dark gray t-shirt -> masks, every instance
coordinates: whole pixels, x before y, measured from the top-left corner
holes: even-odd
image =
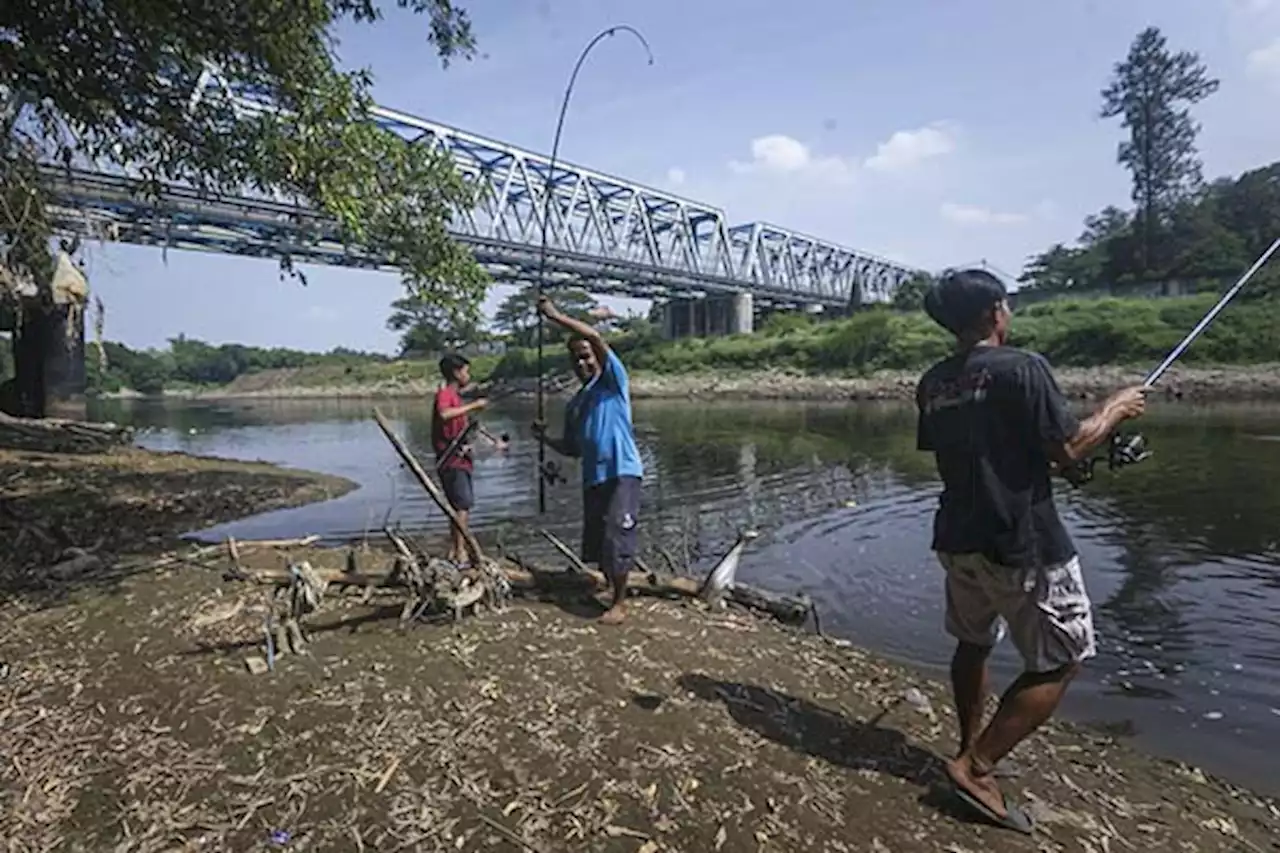
[[[933,550],[951,553],[980,553],[997,564],[1016,569],[1062,563],[1075,555],[1075,548],[1057,513],[1053,500],[1047,444],[1064,443],[1074,436],[1079,426],[1043,356],[1008,347],[980,346],[937,363],[924,374],[917,387],[918,449],[933,452],[944,487],[934,525]]]

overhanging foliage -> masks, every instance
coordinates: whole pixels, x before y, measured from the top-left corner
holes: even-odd
[[[453,211],[474,203],[473,193],[446,157],[412,145],[365,120],[371,105],[369,73],[338,68],[334,28],[342,19],[371,23],[382,16],[376,0],[225,0],[221,2],[126,0],[8,0],[0,6],[0,144],[3,148],[3,205],[0,209],[0,262],[23,274],[45,279],[51,270],[49,222],[41,214],[44,199],[34,167],[37,162],[75,164],[126,170],[151,183],[180,182],[213,192],[253,191],[284,195],[315,206],[335,219],[345,242],[394,259],[412,295],[464,315],[476,313],[487,279],[466,248],[450,239],[446,227]],[[444,62],[473,55],[474,41],[467,15],[447,0],[396,0],[399,7],[427,16],[425,36]],[[222,97],[195,97],[210,66],[230,85],[270,100],[279,110],[244,115]]]

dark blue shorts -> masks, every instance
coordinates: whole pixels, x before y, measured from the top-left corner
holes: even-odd
[[[471,471],[456,468],[447,468],[440,472],[441,483],[445,496],[451,507],[457,511],[468,511],[472,508],[474,501]]]
[[[584,490],[584,513],[582,547],[583,561],[598,563],[602,572],[612,577],[629,572],[633,567],[637,551],[639,513],[642,493],[642,480],[637,477],[626,476],[605,481]]]

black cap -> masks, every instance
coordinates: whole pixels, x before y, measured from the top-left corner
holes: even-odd
[[[469,360],[460,354],[450,353],[443,356],[439,362],[439,368],[442,375],[445,379],[451,380],[459,369],[470,364]]]
[[[958,336],[972,328],[986,311],[1007,298],[1008,293],[1003,283],[990,273],[980,268],[945,272],[924,296],[924,308],[929,317],[953,334]]]

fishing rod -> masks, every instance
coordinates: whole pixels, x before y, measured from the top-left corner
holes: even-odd
[[[1080,460],[1074,465],[1063,469],[1063,476],[1073,485],[1078,487],[1092,480],[1096,464],[1105,459],[1110,471],[1143,461],[1151,456],[1145,437],[1138,433],[1123,435],[1117,432],[1111,435],[1105,453]],[[1145,378],[1141,387],[1150,390],[1186,350],[1208,327],[1218,315],[1280,248],[1279,236],[1258,258],[1233,286],[1225,292],[1196,325]]]
[[[462,448],[469,444],[477,432],[493,438],[484,428],[478,418],[472,418],[465,429],[451,440],[436,461],[435,468],[438,473],[461,452]],[[487,397],[490,402],[500,401],[525,390],[517,386],[501,390]],[[558,390],[570,376],[561,374],[549,377],[553,390]],[[504,432],[498,437],[505,443],[510,441],[509,433]],[[557,470],[553,463],[547,463],[553,471]]]
[[[645,52],[650,66],[654,65],[654,58],[646,38],[636,29],[628,25],[616,25],[600,32],[587,44],[578,57],[563,95],[553,143],[544,191],[542,210],[541,235],[538,269],[536,281],[536,299],[539,304],[546,288],[546,274],[548,243],[548,231],[551,202],[557,188],[557,177],[555,173],[561,137],[568,107],[577,78],[589,54],[597,44],[619,32],[629,33],[639,41]],[[544,318],[538,317],[536,344],[537,352],[536,358],[538,379],[536,413],[536,419],[541,424],[545,419],[545,411],[543,383],[545,323]],[[538,469],[544,476],[539,477],[538,512],[542,515],[546,510],[546,472],[549,462],[546,457],[545,444],[540,441],[538,452]]]

